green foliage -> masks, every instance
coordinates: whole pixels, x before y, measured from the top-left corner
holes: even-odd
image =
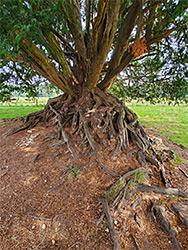
[[[37,97],[38,95],[37,86],[38,88],[39,83],[42,83],[41,78],[41,77],[37,75],[34,71],[28,68],[21,64],[15,63],[10,63],[10,62],[5,64],[1,71],[0,95],[0,101],[3,102],[10,100],[14,92],[16,91],[21,93],[26,92],[28,98],[31,97]]]
[[[188,42],[187,26],[188,20],[188,16],[186,10],[177,17],[179,19],[178,28],[169,37],[158,42],[149,53],[148,57],[144,57],[139,60],[137,59],[132,62],[128,68],[124,71],[122,76],[117,81],[112,88],[111,92],[122,98],[128,98],[135,99],[141,98],[153,104],[168,100],[168,104],[178,104],[182,102],[187,103],[188,101],[188,50],[187,46]],[[183,8],[187,1],[180,1],[178,5],[174,11],[177,12],[178,8]]]
[[[79,170],[75,171],[74,172],[69,174],[68,177],[71,179],[73,179],[79,176]]]
[[[161,205],[165,205],[165,202],[163,201],[159,201],[160,206]]]
[[[29,39],[30,42],[34,41],[40,45],[40,49],[46,52],[47,49],[51,55],[51,49],[48,45],[46,41],[42,32],[41,27],[45,27],[45,31],[48,32],[52,26],[58,27],[59,20],[61,20],[61,24],[60,28],[63,30],[67,29],[62,24],[62,15],[60,10],[62,7],[62,1],[56,1],[56,3],[50,0],[46,0],[34,1],[36,0],[29,1],[11,0],[7,0],[0,4],[0,21],[1,31],[0,56],[5,58],[5,52],[10,56],[14,56],[15,52],[17,54],[24,39]],[[8,36],[6,35],[8,30]]]
[[[69,169],[69,173],[70,172],[68,176],[69,179],[73,179],[79,176],[80,170],[80,166],[79,166],[75,168],[73,167],[75,166],[71,166]]]
[[[136,171],[134,175],[136,179],[137,182],[139,182],[143,183],[145,180],[145,176],[144,172],[142,172]]]
[[[114,199],[121,189],[123,188],[124,184],[122,181],[118,181],[115,186],[111,187],[104,195],[106,198],[110,200],[114,200]]]
[[[0,85],[0,102],[6,102],[10,101],[13,96],[21,96],[25,93],[27,98],[38,98],[38,96],[44,96],[44,93],[49,96],[51,96],[55,91],[56,95],[58,95],[63,92],[58,89],[52,85],[44,78],[39,75],[34,71],[27,67],[23,64],[8,62],[7,62],[1,70]]]
[[[74,35],[73,34],[74,26],[70,27],[71,22],[78,24],[77,17],[70,14],[78,7],[81,15],[82,25],[81,29],[87,49],[87,54],[92,56],[86,61],[91,63],[93,58],[92,43],[92,39],[86,41],[91,32],[87,30],[86,19],[86,8],[84,1],[78,1],[79,6],[74,5],[74,1],[66,0],[39,0],[24,1],[18,0],[3,0],[0,4],[0,25],[1,29],[0,42],[1,73],[0,100],[5,101],[10,98],[14,90],[27,92],[29,96],[35,97],[37,94],[37,88],[40,83],[45,81],[38,73],[30,69],[31,63],[36,63],[38,67],[38,62],[33,62],[33,58],[27,54],[27,62],[23,56],[23,63],[13,63],[9,61],[17,61],[17,56],[28,52],[24,51],[24,45],[26,40],[29,44],[29,51],[34,43],[40,50],[60,72],[63,72],[61,63],[57,60],[58,56],[47,40],[47,36],[54,30],[65,40],[57,43],[63,52],[67,53],[67,62],[71,69],[74,63],[74,67],[73,73],[78,72],[80,65],[76,65],[80,58],[76,53],[77,49]],[[157,36],[160,29],[164,31],[173,27],[176,28],[170,37],[159,41],[156,45],[148,46],[148,55],[134,59],[113,86],[111,91],[121,98],[128,97],[135,99],[139,97],[151,102],[160,101],[166,98],[177,103],[182,100],[187,102],[187,87],[188,83],[187,58],[187,27],[188,17],[187,13],[188,1],[184,0],[169,0],[164,4],[160,4],[156,10],[158,14],[151,31],[153,36]],[[118,33],[122,23],[126,18],[129,10],[134,1],[121,1],[121,6],[117,28],[111,49],[105,64],[107,64],[118,40]],[[99,1],[89,1],[89,17],[91,21],[89,27],[93,25],[97,12]],[[127,48],[135,40],[134,36],[139,24],[138,19],[135,28],[128,39]],[[147,26],[141,33],[142,37],[146,35],[148,25],[144,25],[143,27]],[[146,12],[144,17],[148,22],[149,12]],[[151,1],[147,0],[144,6],[150,6]],[[106,67],[102,70],[100,80]],[[90,70],[91,64],[88,68]]]
[[[53,26],[58,30],[65,33],[68,31],[67,26],[61,11],[64,5],[64,1],[55,1],[48,0],[34,1],[7,0],[5,1],[1,1],[0,8],[0,25],[1,29],[0,44],[0,75],[1,73],[0,81],[0,101],[9,101],[15,90],[22,93],[26,92],[28,97],[38,97],[38,88],[39,84],[43,84],[47,81],[37,73],[29,68],[29,64],[21,63],[13,63],[6,59],[11,57],[11,58],[16,61],[16,56],[19,52],[24,40],[25,39],[29,40],[31,47],[31,42],[35,42],[43,53],[47,54],[51,58],[54,52],[47,42],[41,28],[45,28],[45,32],[48,33]]]
[[[175,155],[175,162],[178,163],[182,164],[183,162],[183,161],[182,157]]]

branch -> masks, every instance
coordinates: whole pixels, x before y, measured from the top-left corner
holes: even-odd
[[[135,0],[134,2],[129,9],[128,13],[123,22],[120,28],[119,33],[115,47],[112,58],[111,59],[109,65],[108,71],[106,77],[107,78],[109,78],[109,73],[111,76],[111,71],[118,66],[121,60],[124,53],[124,48],[127,44],[131,33],[134,27],[140,11],[142,7],[141,1],[139,0]]]
[[[84,35],[85,44],[86,48],[86,54],[87,60],[86,64],[87,68],[87,74],[86,78],[87,78],[90,71],[92,59],[93,57],[93,27],[94,23],[95,9],[95,1],[97,0],[85,0],[85,7],[86,25],[86,31]]]
[[[55,54],[57,57],[59,63],[62,67],[64,73],[69,82],[72,82],[75,77],[74,77],[72,72],[71,71],[67,62],[64,54],[60,46],[57,41],[57,40],[54,39],[56,38],[52,36],[54,35],[48,34],[44,34],[44,35],[50,46],[53,50],[55,53]]]
[[[147,42],[147,46],[151,46],[150,45],[159,41],[164,38],[168,37],[175,29],[176,28],[172,28],[172,29],[164,31],[165,32],[160,33],[160,32],[159,30],[160,35],[154,37],[150,40]]]
[[[23,63],[28,67],[30,68],[51,82],[52,84],[60,89],[62,89],[55,83],[57,82],[53,82],[53,81],[49,76],[41,67],[38,63],[28,56],[27,52],[22,48],[17,55],[14,55],[14,58],[12,58],[7,55],[5,55],[5,60],[14,62]]]
[[[30,46],[30,42],[26,40],[23,40],[22,51],[24,51],[27,59],[27,62],[30,57],[32,60],[32,66],[33,64],[37,66],[36,68],[41,70],[38,71],[40,72],[44,72],[44,74],[49,81],[57,87],[72,96],[74,96],[73,87],[69,81],[64,77],[64,75],[59,72],[55,67],[47,56],[39,50],[39,48],[32,42]],[[28,48],[31,47],[30,49]]]
[[[134,55],[127,51],[126,51],[123,56],[121,61],[119,65],[110,72],[107,73],[103,81],[97,85],[100,89],[105,90],[106,90],[110,89],[112,85],[114,82],[114,80],[127,65],[131,62],[134,57]]]
[[[71,1],[66,0],[65,2],[66,10],[63,5],[62,8],[64,15],[70,30],[74,38],[75,44],[76,49],[79,57],[80,65],[82,68],[82,72],[85,72],[86,66],[86,49],[83,32],[82,33],[81,17],[79,5],[77,0],[69,0]]]
[[[58,32],[54,29],[52,29],[52,33],[58,37],[64,44],[67,48],[68,50],[74,54],[75,54],[76,57],[78,57],[77,52],[73,49],[68,40],[67,40]]]
[[[157,6],[162,3],[165,3],[167,1],[165,0],[159,0],[161,1],[157,1],[148,6],[143,9],[144,13],[145,13],[151,9]]]
[[[113,220],[110,212],[110,208],[106,199],[102,197],[98,198],[98,199],[102,204],[104,212],[106,216],[109,229],[110,233],[114,243],[114,245],[113,249],[115,250],[119,250],[120,248],[119,249],[119,244],[118,239],[116,235],[113,223]]]
[[[133,62],[141,60],[146,57],[152,56],[156,55],[156,52],[152,52],[154,53],[149,53],[142,56],[131,61]],[[130,66],[130,65],[129,64],[129,66]]]
[[[159,14],[151,18],[144,22],[143,21],[143,25],[142,23],[143,27],[147,25],[148,24],[153,23],[155,20],[156,19],[162,16],[162,13]]]
[[[97,13],[98,13],[94,23],[93,26],[93,51],[95,55],[97,53],[98,37],[98,33],[100,25],[102,25],[105,18],[105,16],[106,14],[108,1],[103,0],[99,0],[97,8]]]
[[[133,54],[127,51],[126,51],[123,56],[120,63],[117,67],[113,69],[109,72],[109,70],[105,77],[103,81],[99,84],[98,85],[99,88],[105,90],[110,89],[113,83],[113,81],[120,73],[125,67],[127,67],[130,62],[135,58]],[[176,28],[172,28],[172,29],[165,31],[159,35],[154,37],[149,41],[148,40],[146,44],[149,48],[150,45],[159,41],[164,38],[168,37],[175,29]]]
[[[155,19],[156,21],[157,16],[156,16],[158,5],[156,5],[149,9],[150,10],[149,13],[148,20],[142,25],[146,25],[146,32],[145,36],[147,41],[152,37],[153,37],[154,23]],[[161,13],[160,14],[161,16]]]
[[[144,27],[143,23],[144,13],[141,9],[140,11],[137,22],[137,30],[135,38],[135,42],[139,41],[142,31]]]
[[[85,0],[85,8],[86,22],[86,29],[89,34],[90,30],[90,26],[92,18],[91,15],[92,15],[91,11],[92,7],[92,4],[93,0]]]
[[[112,0],[108,1],[103,0],[99,1],[100,5],[98,5],[98,11],[99,11],[99,7],[102,8],[102,14],[100,13],[99,12],[94,25],[93,41],[94,39],[94,50],[93,48],[94,54],[92,63],[91,72],[89,78],[86,84],[89,88],[95,87],[97,84],[100,75],[107,56],[108,54],[113,41],[114,36],[116,31],[119,13],[120,4],[121,0]],[[107,7],[106,5],[107,2]]]

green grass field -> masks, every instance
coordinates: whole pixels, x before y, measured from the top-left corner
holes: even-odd
[[[14,118],[19,117],[25,116],[29,114],[30,113],[43,109],[43,106],[39,105],[41,106],[36,107],[38,106],[22,106],[8,107],[4,107],[0,106],[0,119]]]
[[[143,124],[147,126],[155,129],[162,135],[168,138],[172,141],[179,144],[183,145],[184,147],[188,147],[188,108],[186,105],[174,106],[170,106],[163,104],[159,105],[159,104],[155,105],[143,104],[133,102],[131,103],[127,103],[127,106],[131,109],[138,115],[139,121]],[[25,100],[20,100],[16,103],[11,103],[11,107],[6,104],[0,104],[0,119],[13,118],[27,115],[32,112],[43,109],[43,108],[46,103],[48,98],[39,98],[39,106],[36,106],[34,102],[29,101]]]
[[[3,119],[20,117],[28,115],[30,113],[43,109],[48,99],[49,98],[45,97],[43,98],[39,98],[38,101],[38,106],[37,106],[35,101],[30,101],[25,98],[21,99],[18,100],[20,101],[14,101],[10,103],[0,103],[0,119]]]
[[[188,147],[188,108],[186,105],[176,106],[161,105],[157,104],[158,105],[134,104],[128,103],[127,106],[135,112],[138,116],[139,120],[141,123],[146,125],[147,127],[154,128],[159,132],[159,134],[163,135],[168,138],[175,143],[183,145],[184,147]]]

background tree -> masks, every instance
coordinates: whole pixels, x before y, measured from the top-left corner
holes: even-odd
[[[188,83],[187,58],[187,45],[188,41],[187,30],[187,25],[188,17],[186,11],[184,14],[184,18],[182,18],[178,25],[179,29],[175,31],[166,38],[157,43],[153,49],[154,52],[151,52],[148,56],[144,55],[132,61],[124,71],[121,77],[117,79],[116,84],[112,87],[111,91],[115,93],[122,98],[128,97],[132,99],[136,99],[141,98],[154,103],[163,101],[167,101],[170,105],[170,103],[176,104],[183,101],[187,103],[187,97],[188,93],[187,89]]]
[[[3,102],[10,101],[16,98],[19,99],[19,97],[24,97],[30,100],[35,100],[37,105],[38,103],[38,98],[41,97],[50,97],[59,95],[62,91],[51,84],[43,77],[42,77],[37,73],[31,69],[17,63],[8,62],[8,67],[6,66],[2,67],[1,72],[0,96],[0,101]]]
[[[87,0],[83,1],[75,0],[60,0],[54,1],[50,0],[32,1],[7,0],[1,2],[0,12],[1,16],[1,56],[4,67],[10,67],[10,62],[17,62],[16,67],[30,69],[46,79],[53,85],[62,90],[65,94],[58,98],[49,101],[45,110],[29,115],[22,126],[11,131],[11,133],[35,126],[39,122],[49,121],[53,115],[57,117],[61,133],[58,136],[63,138],[72,154],[76,156],[77,152],[68,134],[70,127],[75,135],[81,136],[83,144],[93,150],[98,159],[98,151],[106,148],[109,142],[116,141],[116,146],[109,154],[111,159],[118,155],[121,150],[128,150],[130,143],[135,143],[137,150],[137,158],[141,165],[145,164],[146,154],[150,144],[143,129],[137,120],[137,116],[115,97],[107,92],[112,86],[121,71],[128,67],[130,63],[138,58],[160,52],[161,44],[157,42],[179,31],[179,25],[184,17],[187,3],[183,0],[178,1],[156,0],[151,1],[137,0],[132,1],[110,0]],[[104,168],[100,160],[99,165]],[[111,175],[116,175],[112,170]]]

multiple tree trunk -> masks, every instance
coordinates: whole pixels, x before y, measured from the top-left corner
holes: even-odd
[[[162,21],[157,32],[154,32],[155,20],[157,16],[158,7],[165,1],[149,1],[144,6],[144,1],[134,0],[131,6],[127,7],[127,2],[124,3],[119,0],[111,0],[109,1],[101,0],[97,2],[89,0],[85,1],[86,25],[86,29],[84,33],[83,29],[81,13],[79,1],[63,1],[61,10],[63,21],[65,21],[69,30],[65,37],[57,27],[50,27],[47,29],[44,25],[40,27],[42,37],[39,40],[43,40],[45,49],[41,51],[38,46],[37,42],[26,37],[24,37],[20,46],[19,53],[12,57],[6,56],[6,60],[14,61],[25,64],[44,77],[52,84],[62,90],[73,98],[78,99],[82,89],[86,87],[90,90],[97,87],[102,90],[109,90],[116,78],[124,68],[128,66],[130,62],[138,56],[134,53],[133,46],[139,47],[140,41],[145,40],[145,50],[141,53],[147,53],[151,48],[152,44],[168,36],[175,28],[168,29],[171,18]],[[41,3],[40,7],[33,5],[33,12],[37,11],[39,12],[47,7]],[[19,36],[19,30],[16,30],[14,35]],[[46,50],[50,51],[50,56],[46,54]],[[132,38],[134,28],[136,32]],[[74,42],[70,41],[72,36]],[[142,33],[146,33],[144,37]]]

